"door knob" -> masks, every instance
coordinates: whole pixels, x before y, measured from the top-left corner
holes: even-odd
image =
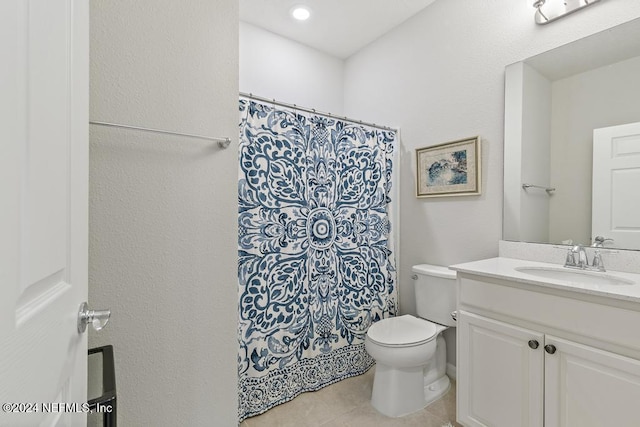
[[[107,309],[108,310],[90,310],[87,303],[83,302],[80,307],[78,315],[78,319],[77,323],[78,333],[84,333],[87,327],[87,324],[91,323],[95,331],[99,331],[104,328],[110,319],[111,311]]]
[[[553,345],[549,344],[544,347],[545,351],[549,354],[554,354],[556,351],[556,347]]]
[[[539,347],[539,342],[536,340],[530,340],[529,339],[528,344],[530,348],[535,350],[536,349]]]

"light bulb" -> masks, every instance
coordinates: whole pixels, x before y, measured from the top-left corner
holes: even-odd
[[[297,20],[303,21],[308,19],[310,16],[310,10],[307,8],[303,6],[295,6],[291,11],[291,15]]]

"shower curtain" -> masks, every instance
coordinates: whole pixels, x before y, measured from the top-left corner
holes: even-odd
[[[364,340],[368,328],[373,322],[396,314],[397,296],[390,216],[391,181],[396,133],[316,114],[311,114],[241,98],[240,103],[240,143],[238,243],[239,251],[239,420],[259,414],[304,392],[316,390],[342,379],[361,374],[371,367],[373,360],[365,351]]]

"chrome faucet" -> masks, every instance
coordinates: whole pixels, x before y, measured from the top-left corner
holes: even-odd
[[[577,263],[574,256],[573,260],[573,266],[582,269],[584,269],[589,266],[589,264],[585,248],[579,244],[574,246],[570,250],[571,254],[578,255]]]
[[[600,249],[601,246],[594,246],[595,250],[593,256],[593,260],[591,266],[589,263],[587,254],[585,248],[579,244],[572,247],[568,250],[564,267],[585,270],[596,270],[602,272],[606,271],[603,262]]]

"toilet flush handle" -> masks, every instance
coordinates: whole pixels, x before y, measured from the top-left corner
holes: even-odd
[[[457,321],[457,310],[455,310],[451,312],[451,316],[454,321]]]

